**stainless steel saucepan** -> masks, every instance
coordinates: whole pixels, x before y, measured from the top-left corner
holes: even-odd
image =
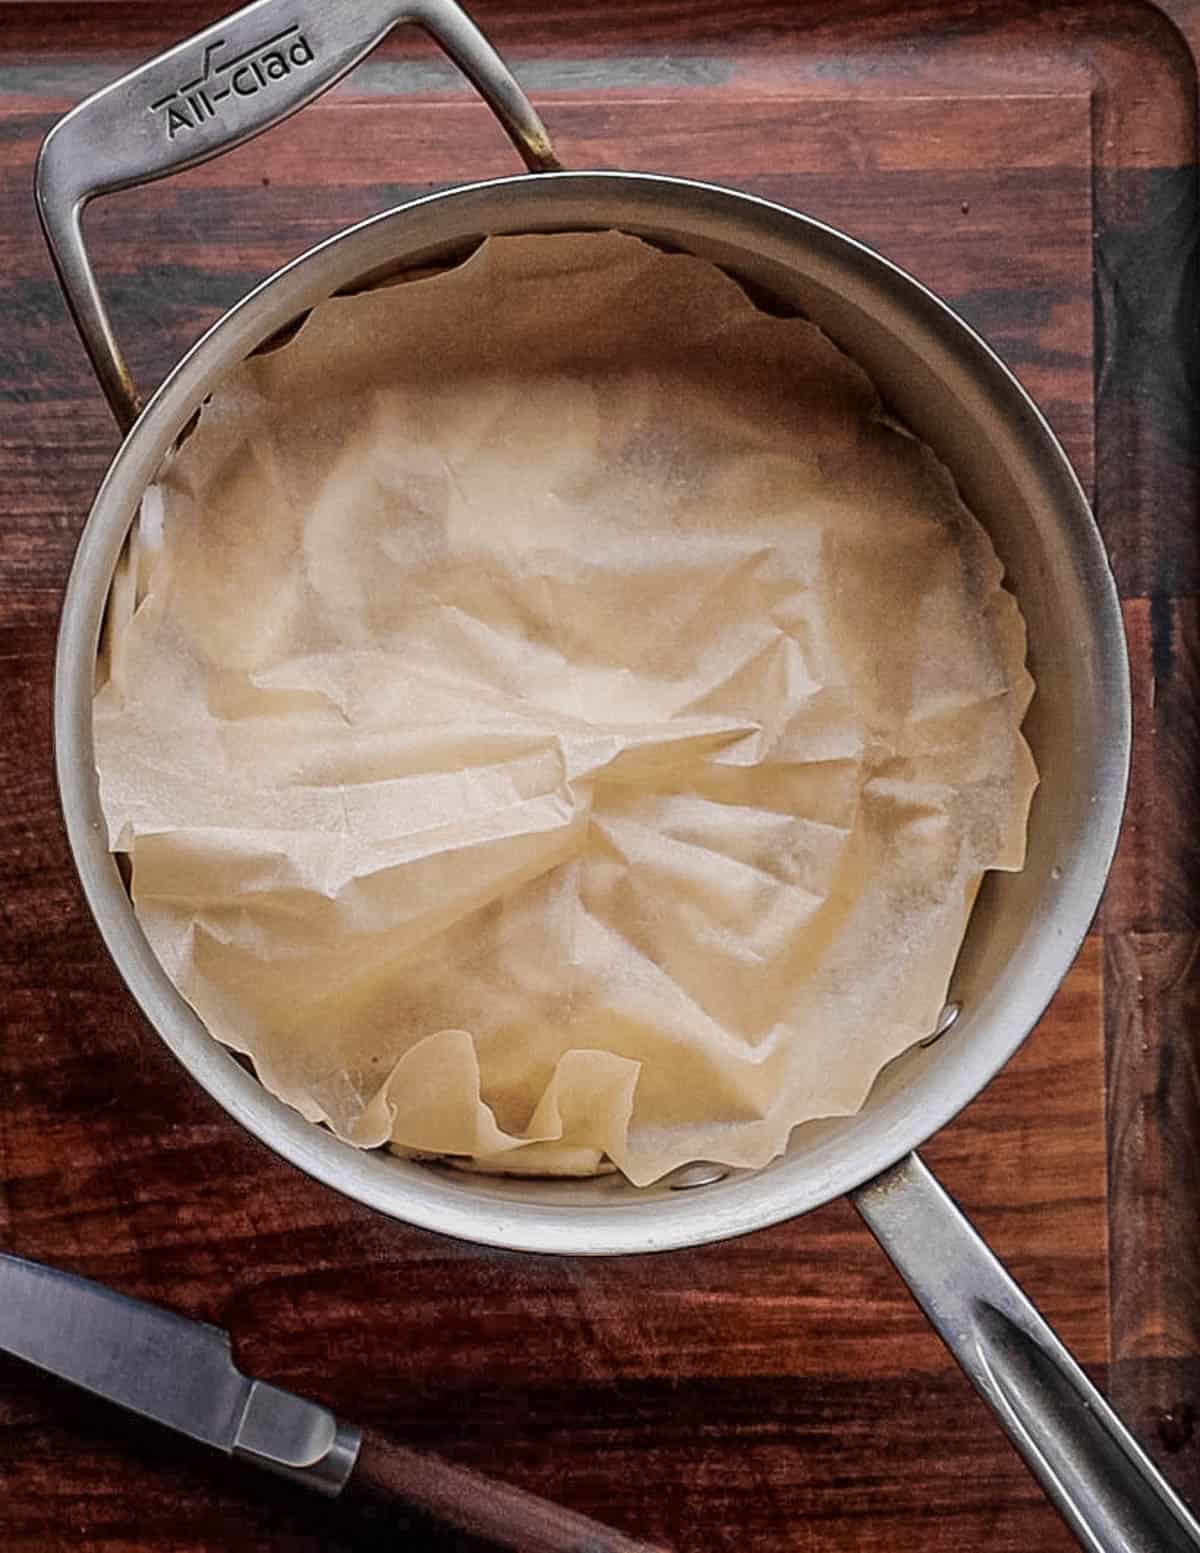
[[[1200,1548],[1200,1528],[913,1151],[972,1098],[1026,1039],[1074,958],[1098,903],[1116,841],[1127,779],[1131,719],[1127,664],[1117,597],[1097,529],[1063,451],[1033,403],[989,348],[938,298],[870,249],[806,216],[725,188],[655,175],[561,171],[541,123],[501,61],[450,0],[260,0],[92,96],[51,131],[36,173],[39,212],[71,309],[125,439],[100,488],[81,538],[63,604],[55,684],[57,772],[70,843],[89,903],[115,962],[146,1016],[189,1072],[242,1125],[319,1180],[399,1220],[495,1246],[584,1256],[663,1250],[744,1234],[848,1193],[931,1319],[1085,1547],[1109,1553]],[[485,234],[618,228],[709,259],[815,321],[868,371],[897,415],[940,454],[993,539],[1028,622],[1030,665],[1039,687],[1025,728],[1041,771],[1023,873],[988,876],[971,920],[939,1036],[889,1065],[859,1115],[799,1127],[785,1156],[757,1173],[698,1166],[645,1190],[614,1177],[562,1182],[475,1177],[349,1147],[274,1099],[201,1025],[151,954],[107,844],[93,761],[91,702],[98,639],[114,567],[145,488],[198,406],[232,367],[301,313],[349,286],[462,255]],[[89,200],[205,160],[267,128],[322,93],[402,21],[429,31],[484,95],[525,160],[529,174],[448,189],[388,211],[320,244],[256,288],[209,330],[142,408],[84,250],[80,213]]]

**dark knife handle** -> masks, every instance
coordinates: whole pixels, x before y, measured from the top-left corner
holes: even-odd
[[[341,1496],[347,1500],[378,1505],[402,1503],[472,1536],[521,1553],[667,1553],[662,1547],[631,1538],[601,1523],[525,1491],[437,1458],[399,1446],[365,1430],[356,1464]]]

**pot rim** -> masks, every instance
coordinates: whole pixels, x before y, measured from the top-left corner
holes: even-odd
[[[55,666],[54,723],[56,774],[68,838],[89,908],[119,972],[148,1020],[193,1078],[241,1125],[285,1158],[328,1186],[408,1223],[492,1246],[544,1252],[606,1254],[660,1250],[710,1242],[774,1224],[860,1186],[926,1140],[954,1117],[1008,1060],[1037,1022],[1079,950],[1099,901],[1117,841],[1129,770],[1130,702],[1128,667],[1118,598],[1100,536],[1066,455],[1028,394],[985,342],[929,289],[866,245],[810,217],[737,190],[659,174],[587,171],[520,175],[451,187],[402,204],[328,237],[262,281],[206,331],[156,390],[109,467],[84,525],[64,596]],[[1084,835],[1054,883],[1053,926],[1035,934],[1017,975],[1005,973],[1005,997],[986,996],[941,1043],[916,1084],[852,1119],[802,1157],[783,1156],[759,1172],[735,1171],[705,1190],[674,1193],[668,1184],[638,1190],[619,1178],[537,1185],[499,1177],[468,1176],[349,1146],[274,1097],[204,1028],[152,955],[108,848],[93,761],[91,710],[95,656],[112,572],[142,493],[174,441],[221,374],[306,309],[387,261],[418,264],[423,226],[439,247],[434,216],[455,215],[466,233],[539,230],[516,213],[545,205],[540,230],[617,227],[647,234],[685,218],[735,240],[748,227],[786,265],[788,245],[803,240],[832,266],[857,265],[886,305],[902,311],[935,335],[1005,417],[1014,441],[1051,495],[1090,606],[1093,695],[1104,699],[1105,728],[1093,751],[1094,797]],[[578,213],[606,206],[632,208],[633,218],[586,220]],[[390,239],[401,224],[415,248]]]

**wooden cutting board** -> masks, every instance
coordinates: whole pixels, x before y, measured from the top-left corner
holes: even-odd
[[[52,782],[49,704],[57,608],[78,531],[117,439],[67,318],[36,230],[29,188],[37,143],[58,114],[127,67],[221,15],[219,4],[0,4],[0,1097],[0,1244],[229,1327],[244,1365],[369,1423],[691,1553],[1068,1549],[1072,1544],[846,1204],[724,1246],[639,1260],[571,1262],[487,1252],[393,1224],[320,1188],[246,1136],[194,1086],[132,1009],[80,901]],[[1200,1140],[1197,738],[1196,69],[1200,0],[1147,4],[724,4],[717,0],[609,0],[553,7],[480,0],[474,12],[527,84],[570,166],[650,169],[733,184],[805,210],[870,242],[946,296],[999,350],[1043,406],[1093,495],[1122,589],[1134,669],[1137,741],[1130,817],[1102,919],[1036,1035],[982,1097],[926,1150],[948,1185],[1184,1492],[1200,1503]],[[207,323],[278,263],[349,222],[436,185],[515,170],[492,118],[427,43],[410,32],[390,42],[333,95],[261,141],[169,183],[103,202],[88,220],[97,262],[140,381],[153,385]],[[266,1481],[234,1474],[0,1359],[0,1542],[6,1550],[280,1550],[466,1546],[394,1524],[374,1527]]]

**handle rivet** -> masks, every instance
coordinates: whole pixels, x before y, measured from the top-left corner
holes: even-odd
[[[703,1162],[683,1167],[670,1183],[670,1189],[674,1191],[688,1190],[714,1184],[724,1179],[728,1173],[726,1169],[713,1163]]]
[[[962,1005],[957,1002],[947,1002],[943,1008],[930,1035],[917,1043],[922,1048],[929,1047],[941,1038],[953,1027],[962,1011]]]

